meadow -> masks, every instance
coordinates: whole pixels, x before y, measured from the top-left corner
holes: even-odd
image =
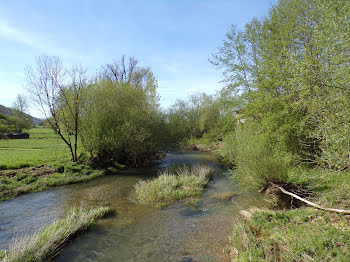
[[[70,153],[68,148],[53,130],[42,127],[37,127],[29,130],[30,138],[17,140],[7,139],[0,140],[0,201],[10,199],[18,195],[26,193],[40,191],[57,186],[87,181],[105,174],[103,170],[92,169],[90,166],[79,163],[74,163],[70,161]]]
[[[41,127],[36,127],[27,131],[30,135],[30,139],[0,139],[0,169],[13,169],[32,166],[47,165],[57,165],[65,163],[70,160],[70,154],[68,148],[59,137],[52,129]]]

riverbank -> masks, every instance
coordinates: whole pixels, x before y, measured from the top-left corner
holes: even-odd
[[[350,232],[349,228],[350,220],[350,216],[348,215],[325,211],[306,206],[301,207],[288,210],[247,210],[242,213],[242,219],[237,220],[230,235],[230,243],[229,247],[231,258],[235,261],[315,261],[350,261]],[[315,203],[326,207],[335,208],[350,209],[350,172],[338,172],[327,170],[307,169],[309,170],[294,170],[290,177],[290,182],[297,184],[303,184],[314,193],[308,199]]]
[[[46,190],[54,187],[71,184],[85,182],[104,175],[106,174],[106,170],[94,170],[87,166],[70,164],[65,166],[66,167],[61,166],[57,168],[49,166],[32,167],[19,169],[3,170],[0,171],[0,202],[11,199],[19,195]]]
[[[265,188],[266,197],[276,208],[271,210],[263,209],[249,209],[241,212],[241,218],[235,219],[233,229],[229,236],[228,251],[233,261],[334,261],[350,261],[350,216],[321,210],[303,204],[285,195],[277,189]],[[294,189],[294,193],[324,207],[343,209],[350,209],[350,171],[335,171],[328,169],[295,168],[288,170],[286,184]],[[213,147],[217,155],[225,166],[233,168],[232,155],[226,147],[223,154],[220,158],[220,149]],[[203,147],[208,152],[212,147],[207,143],[203,144],[207,146],[195,146],[200,152]],[[231,177],[237,181],[234,169]],[[285,200],[278,199],[282,196]],[[192,143],[193,147],[198,143]]]
[[[195,150],[203,152],[212,152],[216,150],[222,146],[222,142],[220,141],[213,141],[209,139],[205,138],[191,138],[183,140],[179,145],[183,150]]]
[[[9,249],[0,253],[0,259],[4,262],[12,262],[51,261],[62,249],[65,244],[77,233],[85,230],[95,222],[98,218],[103,216],[110,212],[109,207],[101,207],[88,210],[80,208],[72,208],[65,216],[31,236],[21,238],[13,240],[9,247]]]
[[[41,127],[36,127],[29,130],[30,139],[0,139],[0,202],[23,194],[41,191],[58,186],[84,182],[100,177],[111,171],[116,171],[120,167],[113,167],[109,169],[95,169],[88,165],[69,161],[70,157],[68,148],[52,129]]]

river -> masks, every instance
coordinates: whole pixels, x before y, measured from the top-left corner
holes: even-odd
[[[55,260],[61,262],[74,261],[147,261],[151,262],[168,261],[225,261],[229,258],[225,248],[234,218],[238,216],[240,210],[255,206],[260,208],[264,203],[260,194],[246,193],[235,194],[232,198],[225,200],[220,200],[212,196],[223,193],[238,193],[239,189],[227,176],[227,171],[223,168],[212,154],[191,151],[180,153],[168,153],[164,159],[155,163],[152,167],[140,169],[128,169],[111,176],[102,177],[86,183],[64,186],[41,192],[20,196],[14,199],[0,203],[0,249],[6,249],[12,238],[30,234],[58,218],[73,206],[96,206],[107,203],[116,212],[98,221],[96,225],[74,238],[72,242],[67,245]],[[190,205],[182,201],[161,209],[148,207],[138,204],[135,200],[134,189],[133,185],[141,179],[148,179],[157,176],[158,171],[175,163],[200,164],[209,165],[215,169],[215,174],[201,200],[197,205]]]

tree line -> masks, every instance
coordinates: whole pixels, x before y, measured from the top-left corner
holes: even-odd
[[[157,87],[157,82],[150,68],[138,66],[138,61],[132,57],[128,59],[124,56],[119,60],[102,67],[99,73],[93,77],[88,77],[87,72],[82,66],[78,67],[66,68],[58,57],[53,57],[42,55],[37,59],[35,67],[27,67],[27,88],[31,96],[31,100],[45,117],[47,123],[59,136],[70,150],[72,161],[78,162],[82,156],[78,149],[81,145],[88,154],[89,159],[102,165],[116,163],[138,166],[152,159],[165,145],[165,138],[164,125],[165,117],[159,106],[159,97],[156,91]]]
[[[11,108],[9,108],[9,112],[0,114],[0,138],[7,138],[6,133],[22,133],[22,129],[27,129],[33,126],[33,124],[28,114],[29,104],[26,97],[22,95],[17,95],[16,100]]]
[[[157,153],[173,144],[192,139],[203,139],[208,142],[222,141],[220,153],[227,164],[238,166],[237,174],[253,174],[265,170],[264,176],[269,176],[273,173],[283,177],[288,166],[300,165],[325,167],[343,170],[350,166],[349,87],[349,28],[350,2],[343,0],[279,0],[262,19],[255,18],[248,22],[242,30],[233,25],[219,49],[210,59],[212,64],[223,71],[225,87],[216,94],[211,96],[203,93],[194,94],[186,100],[178,100],[167,111],[160,108],[156,80],[150,68],[140,66],[136,58],[123,56],[120,60],[103,66],[94,77],[89,77],[82,67],[65,68],[59,58],[44,56],[38,58],[36,67],[27,69],[27,87],[32,95],[32,100],[46,117],[48,123],[69,147],[74,162],[79,160],[78,145],[82,146],[92,159],[102,162],[107,160],[137,166],[152,159]]]
[[[232,26],[221,46],[211,59],[213,65],[223,70],[226,87],[222,91],[232,98],[232,107],[236,106],[240,117],[245,120],[245,124],[240,124],[224,137],[224,146],[221,151],[222,156],[237,167],[236,174],[245,185],[260,187],[271,181],[287,181],[289,167],[297,166],[322,167],[339,170],[349,169],[350,163],[350,108],[349,99],[350,93],[349,82],[350,58],[349,54],[350,46],[349,32],[350,24],[350,2],[343,0],[279,0],[269,11],[268,15],[260,19],[255,18],[248,22],[242,30]]]

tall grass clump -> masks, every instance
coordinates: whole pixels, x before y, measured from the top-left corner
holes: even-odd
[[[233,174],[234,178],[245,188],[253,190],[258,190],[262,188],[266,188],[271,182],[276,183],[285,183],[288,179],[288,162],[282,153],[278,151],[271,141],[266,138],[265,134],[255,127],[255,125],[250,124],[248,125],[241,125],[236,129],[234,134],[229,135],[225,141],[226,146],[220,150],[224,150],[223,155],[230,158],[226,161],[234,164],[236,168]]]
[[[139,181],[135,186],[136,194],[138,201],[149,206],[162,207],[181,199],[201,196],[213,173],[213,170],[209,167],[205,165],[201,165],[190,167],[184,165],[176,168],[163,171],[156,179],[145,181]]]
[[[76,233],[84,230],[94,223],[96,219],[103,216],[109,212],[109,207],[100,207],[94,209],[88,210],[81,208],[73,208],[63,218],[58,220],[36,233],[32,236],[28,236],[16,239],[11,243],[3,258],[2,262],[25,262],[50,261],[58,254],[69,239]]]

